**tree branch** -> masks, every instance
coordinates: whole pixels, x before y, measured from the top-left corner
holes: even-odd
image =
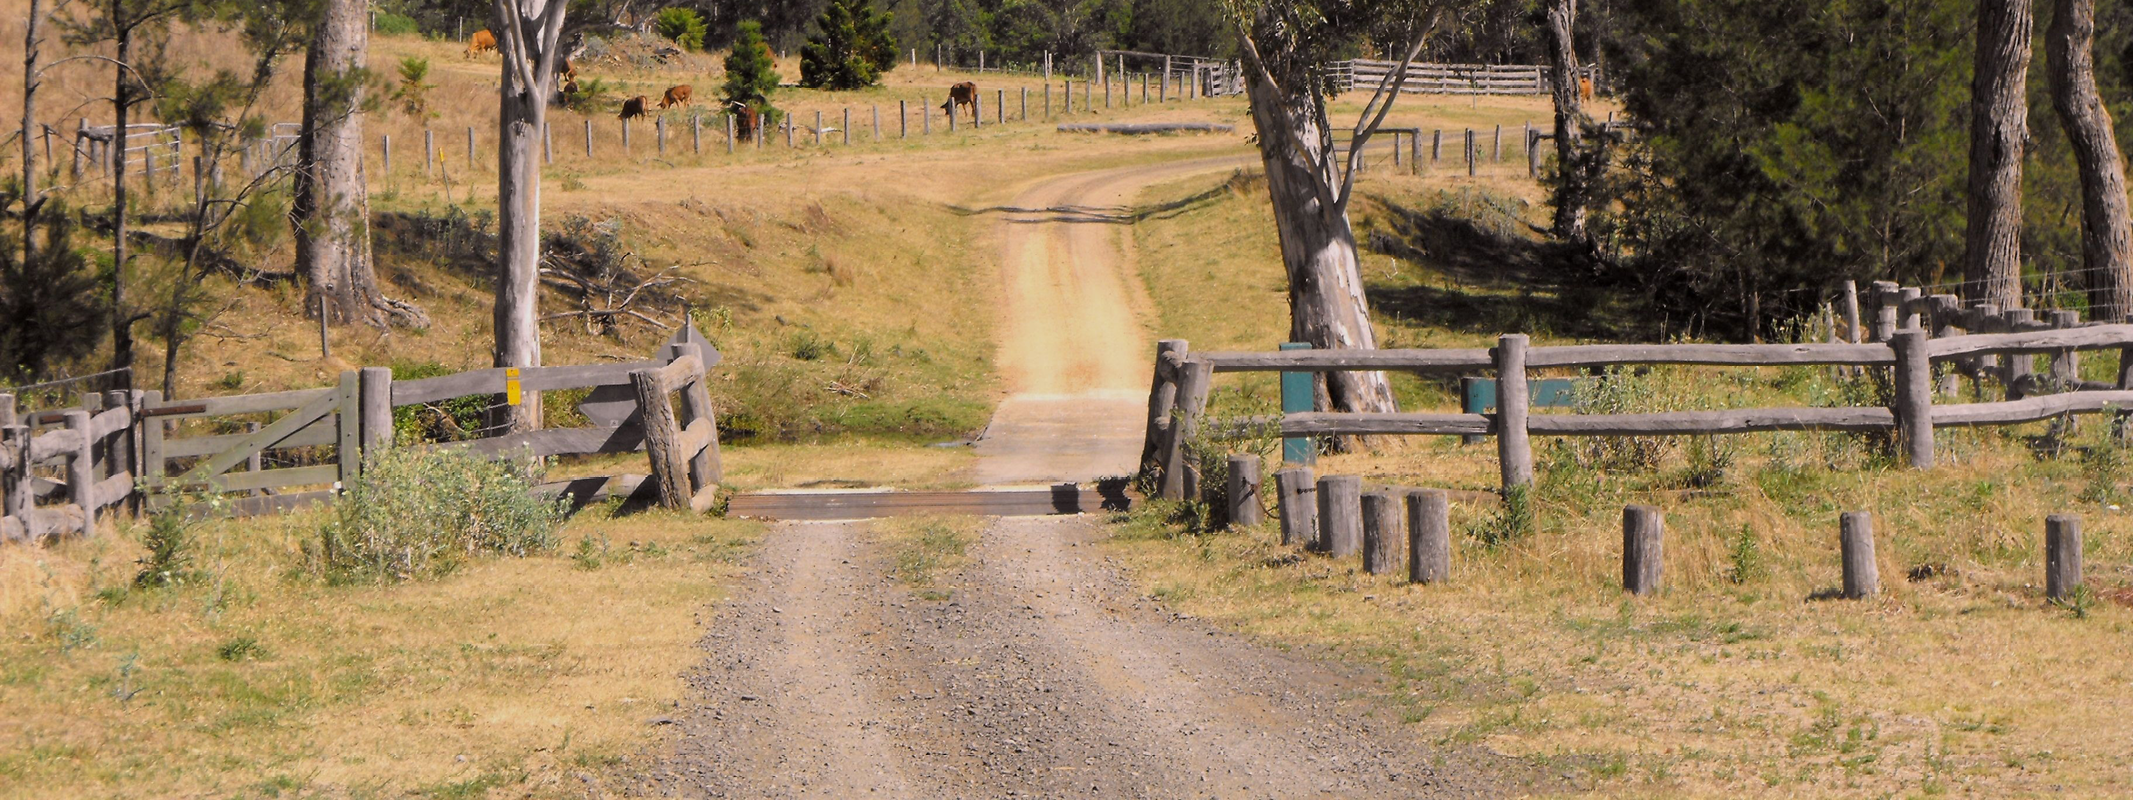
[[[1336,200],[1338,208],[1344,212],[1351,198],[1356,165],[1367,142],[1382,123],[1398,96],[1411,64],[1424,47],[1428,37],[1438,23],[1439,17],[1433,13],[1418,32],[1406,55],[1381,82],[1359,116],[1357,124],[1351,136],[1348,162],[1345,166]]]
[[[1239,37],[1245,48],[1246,58],[1256,70],[1261,81],[1278,95],[1282,93],[1280,85],[1273,77],[1251,34],[1245,18],[1240,14],[1232,17]],[[1322,176],[1328,174],[1332,148],[1327,148],[1314,159],[1310,148],[1291,124],[1279,125],[1288,145],[1296,153],[1310,160],[1315,175]],[[1331,192],[1331,187],[1325,186],[1323,180],[1313,180],[1313,188],[1323,208],[1332,209],[1335,199]]]

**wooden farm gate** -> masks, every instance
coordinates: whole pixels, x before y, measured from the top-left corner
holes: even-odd
[[[241,516],[284,511],[331,500],[361,476],[364,458],[395,446],[395,409],[475,398],[483,404],[534,402],[535,392],[586,390],[577,408],[588,425],[406,445],[434,450],[461,450],[496,459],[648,451],[650,476],[624,474],[560,481],[540,487],[583,503],[605,496],[629,496],[650,483],[655,501],[670,508],[710,509],[721,477],[716,425],[703,374],[720,356],[692,327],[686,327],[652,359],[611,364],[483,370],[396,382],[390,369],[375,367],[343,372],[336,386],[250,395],[166,401],[159,392],[110,392],[91,401],[97,408],[42,411],[17,418],[13,396],[0,394],[0,490],[5,506],[0,533],[12,541],[93,532],[96,512],[135,499],[155,508],[179,498],[216,497],[225,511]],[[66,469],[63,484],[38,475],[57,466]],[[67,503],[45,506],[39,500],[67,499]]]

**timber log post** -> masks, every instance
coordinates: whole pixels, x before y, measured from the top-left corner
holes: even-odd
[[[1281,541],[1284,546],[1310,546],[1315,542],[1317,534],[1317,508],[1312,470],[1308,467],[1292,467],[1277,471],[1274,476],[1277,490],[1279,519],[1281,528]]]
[[[1923,330],[1912,328],[1899,331],[1889,340],[1896,358],[1893,414],[1896,418],[1901,445],[1910,466],[1915,469],[1931,469],[1935,463],[1932,400],[1932,372],[1926,335]]]
[[[1409,541],[1409,577],[1411,582],[1426,584],[1443,582],[1449,579],[1450,545],[1447,493],[1441,490],[1412,490],[1405,495]]]
[[[1525,363],[1529,340],[1525,334],[1509,334],[1501,337],[1498,346],[1491,351],[1497,371],[1498,410],[1495,421],[1500,465],[1500,477],[1506,496],[1517,487],[1531,486],[1534,476],[1527,422],[1529,407],[1529,389]]]
[[[1867,512],[1846,512],[1840,516],[1840,543],[1842,566],[1842,590],[1844,597],[1851,599],[1864,599],[1880,593],[1880,585],[1871,517]]]
[[[1164,463],[1159,459],[1176,401],[1176,383],[1177,367],[1189,352],[1188,341],[1180,339],[1167,339],[1157,342],[1156,354],[1148,406],[1147,425],[1142,453],[1138,461],[1144,479],[1153,478],[1159,479]]]

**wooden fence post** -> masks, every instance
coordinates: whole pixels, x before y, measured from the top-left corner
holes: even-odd
[[[142,466],[141,480],[144,485],[151,488],[161,486],[165,477],[166,461],[164,455],[165,421],[159,418],[144,418],[137,420],[140,438],[140,451],[139,460]],[[161,406],[162,394],[160,390],[147,390],[142,393],[139,408],[144,412]]]
[[[1950,294],[1937,294],[1930,297],[1928,306],[1932,320],[1932,326],[1929,338],[1943,338],[1956,334],[1960,317],[1960,302],[1957,296]],[[1940,378],[1936,387],[1937,392],[1945,396],[1954,396],[1958,392],[1957,371],[1952,369]]]
[[[1448,496],[1443,490],[1411,490],[1406,496],[1406,505],[1409,540],[1409,576],[1411,582],[1426,584],[1443,582],[1449,579],[1450,551]]]
[[[1212,376],[1212,362],[1188,359],[1182,363],[1177,376],[1176,413],[1164,438],[1165,457],[1160,496],[1166,499],[1189,499],[1197,497],[1197,466],[1193,463],[1196,456],[1192,451],[1191,440],[1196,434],[1198,423],[1207,403]]]
[[[2071,515],[2049,515],[2046,520],[2046,595],[2049,600],[2064,601],[2082,582],[2082,540],[2079,516]]]
[[[692,113],[690,118],[691,120],[692,154],[701,155],[701,115],[697,113]]]
[[[689,466],[692,483],[692,509],[702,511],[694,500],[705,489],[722,482],[722,461],[714,407],[704,383],[703,373],[699,372],[688,379],[679,392],[682,402],[681,417],[688,421],[677,423],[684,428],[698,421],[710,423],[710,438],[705,447],[690,456]],[[694,354],[700,366],[706,362],[700,346],[690,343],[681,345],[683,354]]]
[[[1002,89],[996,89],[996,123],[1000,124],[1004,124],[1005,118],[1004,88]]]
[[[1500,475],[1506,497],[1516,488],[1530,486],[1533,480],[1533,466],[1527,424],[1529,408],[1529,388],[1525,365],[1528,337],[1523,334],[1508,334],[1500,337],[1498,346],[1492,350],[1497,373],[1497,394],[1496,437],[1499,451]]]
[[[1919,302],[1922,296],[1922,290],[1916,287],[1905,287],[1899,290],[1897,301],[1900,317],[1899,328],[1923,328]]]
[[[1361,507],[1361,478],[1352,474],[1320,477],[1317,486],[1319,529],[1316,549],[1336,558],[1354,555],[1360,548],[1362,536]]]
[[[1230,527],[1247,527],[1259,524],[1264,518],[1260,495],[1262,483],[1260,461],[1256,455],[1230,455],[1227,460],[1227,479],[1226,483],[1227,517]]]
[[[95,443],[90,435],[90,412],[83,409],[74,409],[63,412],[64,427],[77,435],[76,446],[69,458],[66,473],[69,497],[83,511],[77,531],[85,538],[95,535],[94,488]]]
[[[0,459],[0,517],[12,517],[18,520],[24,532],[30,532],[28,512],[32,504],[29,478],[29,466],[26,462],[29,443],[30,427],[17,424],[0,426],[0,451],[9,455],[8,459]]]
[[[594,154],[593,141],[593,123],[588,117],[584,122],[584,148],[585,154],[588,159],[592,158]]]
[[[1028,111],[1028,99],[1029,95],[1027,86],[1020,87],[1020,106],[1019,120],[1026,122],[1029,120]]]
[[[726,125],[726,144],[728,155],[735,153],[737,133],[737,120],[735,115],[731,112],[724,114]]]
[[[1476,174],[1476,150],[1475,135],[1473,129],[1467,128],[1464,134],[1464,152],[1468,176],[1473,178]]]
[[[425,177],[431,177],[437,161],[435,151],[434,132],[425,128],[424,133],[425,166],[424,171]]]
[[[1492,147],[1491,162],[1496,163],[1501,161],[1502,127],[1500,123],[1495,125],[1492,137]]]
[[[2071,348],[2064,348],[2053,353],[2050,363],[2050,373],[2055,383],[2065,386],[2077,384],[2080,379],[2078,352]],[[2055,329],[2069,329],[2080,326],[2080,313],[2072,310],[2056,310],[2051,313],[2051,323]]]
[[[470,173],[474,170],[476,160],[475,135],[473,126],[466,127],[468,169]]]
[[[1403,540],[1402,517],[1400,496],[1390,491],[1365,493],[1361,498],[1360,505],[1363,527],[1363,567],[1367,574],[1380,575],[1394,572],[1399,562],[1399,547]]]
[[[1176,403],[1178,366],[1190,351],[1186,340],[1168,339],[1157,342],[1154,372],[1150,391],[1147,424],[1142,454],[1138,462],[1144,474],[1159,475],[1166,464],[1159,459],[1166,433],[1172,422],[1172,412]]]
[[[1859,296],[1856,281],[1847,280],[1842,283],[1842,306],[1844,325],[1844,341],[1851,343],[1859,343],[1861,333]]]
[[[823,127],[822,113],[819,109],[815,111],[815,123],[811,131],[814,146],[820,146],[823,142]]]
[[[1538,134],[1530,129],[1530,125],[1526,133],[1525,144],[1528,166],[1529,178],[1538,178],[1540,163],[1540,154],[1537,145]]]
[[[630,373],[630,380],[640,406],[640,415],[651,474],[649,478],[655,484],[662,506],[671,509],[688,508],[691,495],[688,485],[688,465],[681,452],[681,434],[661,371],[655,368],[635,370]]]
[[[1861,599],[1878,594],[1880,589],[1871,516],[1866,512],[1855,511],[1840,514],[1840,547],[1842,566],[1842,593],[1848,599]]]
[[[1275,476],[1282,541],[1283,546],[1313,546],[1317,538],[1317,505],[1312,470],[1308,467],[1292,467],[1276,471]]]
[[[908,113],[907,100],[899,100],[899,139],[906,139],[908,136]]]
[[[391,402],[392,370],[386,367],[363,367],[358,372],[358,402],[360,452],[366,459],[392,446],[394,437],[393,407]]]
[[[1660,588],[1663,572],[1663,518],[1659,508],[1647,505],[1627,505],[1623,510],[1623,584],[1626,590],[1637,595],[1651,594]]]
[[[879,142],[882,138],[880,118],[880,112],[878,104],[870,104],[870,110],[872,121],[872,135],[873,141]]]
[[[138,414],[139,405],[134,401],[133,392],[126,390],[112,390],[105,392],[104,409],[123,409],[127,416],[127,424],[112,432],[106,440],[105,445],[108,450],[107,463],[110,474],[125,473],[136,478],[141,474],[136,458],[137,452],[134,446],[133,433],[140,422]],[[128,481],[126,496],[129,500],[133,497],[132,481]]]
[[[655,137],[658,155],[664,156],[666,152],[666,131],[667,129],[666,118],[663,114],[655,118]]]
[[[1441,150],[1443,137],[1443,133],[1441,129],[1434,129],[1432,135],[1431,153],[1430,160],[1433,165],[1441,161]]]
[[[847,107],[842,109],[842,128],[840,131],[840,144],[849,145],[849,134],[851,126],[851,116],[850,109]]]
[[[1894,372],[1895,406],[1892,410],[1897,420],[1899,436],[1910,466],[1915,469],[1931,469],[1934,465],[1934,433],[1932,423],[1932,400],[1931,367],[1925,331],[1913,328],[1898,331],[1890,341],[1895,354],[1896,364]]]

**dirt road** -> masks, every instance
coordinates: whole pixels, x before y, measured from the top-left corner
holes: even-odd
[[[1044,179],[1023,190],[1006,206],[988,211],[1003,224],[1001,338],[996,363],[1009,390],[976,448],[982,457],[973,477],[982,485],[1079,481],[1131,473],[1140,451],[1152,354],[1143,320],[1150,310],[1124,237],[1135,217],[1134,198],[1149,186],[1199,173],[1228,171],[1248,162],[1248,158],[1220,156],[1100,170]]]
[[[676,747],[643,775],[642,794],[688,797],[1406,797],[1491,795],[1498,791],[1464,755],[1431,749],[1368,698],[1369,680],[1342,668],[1266,648],[1168,613],[1137,591],[1096,546],[1102,527],[1089,517],[995,519],[970,544],[966,561],[924,593],[896,581],[898,550],[868,522],[781,524],[766,537],[748,578],[710,625],[706,664],[692,673]],[[1149,183],[1237,164],[1226,157],[1095,172],[1041,182],[1001,210],[1007,294],[999,362],[1014,390],[980,446],[983,482],[1075,480],[1130,472],[1140,444],[1148,354],[1140,316],[1146,306],[1120,238],[1134,193]]]
[[[681,714],[681,744],[643,786],[647,794],[692,797],[1410,797],[1491,795],[1495,787],[1473,777],[1481,770],[1426,748],[1394,719],[1351,698],[1364,686],[1357,677],[1301,657],[1262,648],[1165,612],[1135,592],[1094,545],[1098,526],[1084,518],[1021,518],[995,521],[971,546],[968,566],[936,583],[949,596],[932,600],[892,580],[894,555],[864,523],[792,524],[767,537],[755,575],[719,617],[707,641],[708,664],[690,676],[693,707]]]

